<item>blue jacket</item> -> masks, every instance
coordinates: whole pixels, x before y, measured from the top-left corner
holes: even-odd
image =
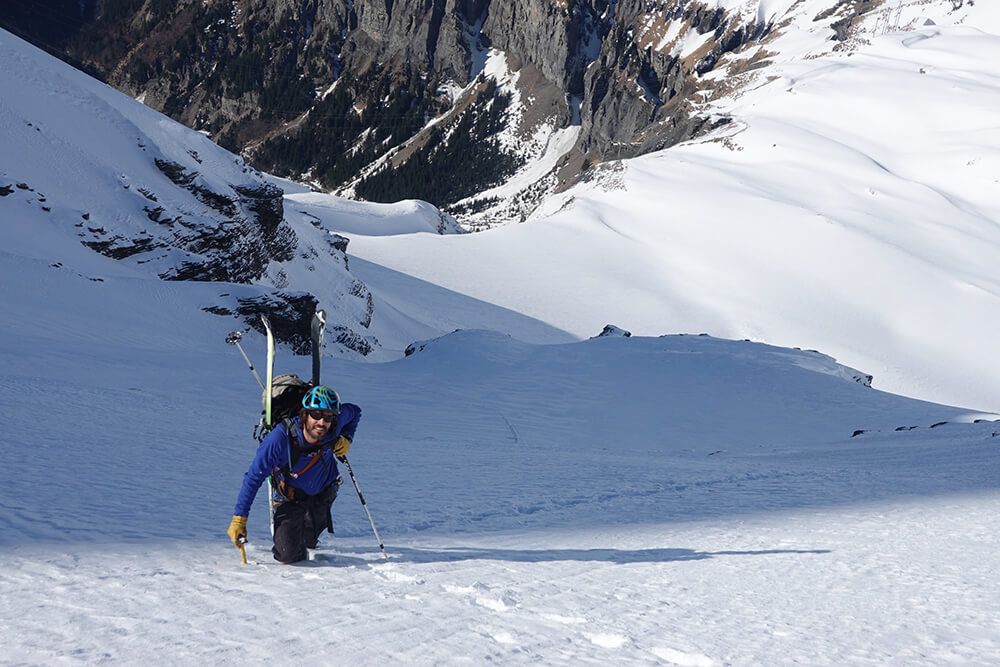
[[[329,445],[342,435],[353,441],[361,415],[360,406],[343,402],[337,422],[316,445],[309,446],[304,437],[299,416],[291,420],[302,449],[292,472],[304,469],[311,461],[310,453],[319,451],[322,459],[296,478],[289,476],[284,479],[285,483],[310,495],[316,495],[334,483],[338,475],[337,460],[330,447],[323,449],[323,445]],[[283,423],[279,423],[268,435],[260,445],[243,481],[234,512],[235,516],[248,516],[253,501],[260,487],[271,474],[289,465],[291,449],[290,437]]]

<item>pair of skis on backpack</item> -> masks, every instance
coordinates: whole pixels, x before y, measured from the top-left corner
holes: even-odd
[[[267,345],[266,367],[265,371],[266,381],[262,381],[252,363],[240,344],[242,333],[238,331],[231,332],[226,338],[226,342],[236,346],[242,355],[262,390],[262,418],[253,432],[258,441],[262,441],[281,419],[291,415],[274,413],[273,406],[275,383],[276,379],[291,386],[302,387],[316,386],[320,385],[321,355],[326,322],[325,310],[317,309],[312,317],[310,329],[312,364],[311,384],[307,385],[292,374],[274,377],[275,339],[271,324],[265,315],[260,315],[265,330]],[[267,482],[270,533],[274,534],[274,490],[270,477]],[[293,406],[281,405],[282,413],[290,411]]]
[[[275,340],[270,322],[265,315],[261,315],[262,322],[265,329],[267,342],[267,352],[266,383],[263,393],[262,401],[263,415],[262,428],[259,436],[261,440],[272,430],[279,421],[278,415],[273,414],[273,407]],[[325,310],[317,309],[312,318],[310,328],[312,363],[311,387],[320,385],[321,353],[325,331],[326,319]],[[274,534],[275,490],[270,476],[267,480],[269,521],[270,533]],[[282,419],[288,415],[281,415]]]

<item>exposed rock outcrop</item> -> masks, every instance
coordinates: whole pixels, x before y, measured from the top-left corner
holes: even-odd
[[[603,329],[595,338],[608,337],[630,337],[632,336],[631,332],[614,325],[608,324]]]
[[[124,259],[159,249],[172,248],[184,252],[182,259],[167,262],[158,275],[163,279],[249,283],[262,279],[271,262],[287,261],[293,257],[296,241],[295,233],[283,218],[283,190],[265,183],[232,186],[225,192],[216,192],[205,183],[198,172],[163,158],[155,158],[155,165],[173,184],[191,193],[196,199],[217,214],[209,217],[176,205],[145,206],[146,217],[157,226],[156,235],[144,229],[139,237],[133,238],[112,232],[99,225],[88,225],[89,238],[82,241],[86,246],[114,259]],[[137,188],[143,198],[152,202],[160,202],[160,197],[150,188]]]
[[[294,353],[303,355],[311,353],[310,324],[318,302],[314,296],[305,292],[293,292],[274,291],[256,296],[236,298],[227,293],[220,294],[219,304],[202,308],[207,312],[222,316],[237,316],[258,333],[264,334],[265,330],[261,318],[262,314],[268,318],[274,335],[278,341],[288,344]]]

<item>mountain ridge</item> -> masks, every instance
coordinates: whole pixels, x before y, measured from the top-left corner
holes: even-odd
[[[343,0],[160,3],[153,0],[87,1],[74,10],[59,0],[50,0],[50,12],[61,6],[58,43],[74,58],[103,73],[111,84],[191,127],[208,131],[219,144],[242,154],[257,168],[372,201],[422,198],[459,216],[467,226],[481,228],[528,218],[545,195],[567,188],[592,164],[649,153],[701,135],[726,120],[695,111],[705,75],[723,67],[731,78],[742,68],[766,65],[759,55],[736,67],[734,61],[772,39],[800,3],[768,0],[661,1],[623,0],[455,0],[423,1]],[[855,22],[880,6],[879,0],[809,0],[815,29],[843,43]],[[45,13],[37,17],[13,15],[0,20],[45,42]],[[573,127],[577,135],[554,160],[544,158],[549,139]],[[512,192],[475,196],[519,175],[527,183]],[[456,183],[447,189],[431,185],[450,177]],[[485,61],[504,59],[487,74]],[[510,104],[512,95],[531,104]]]

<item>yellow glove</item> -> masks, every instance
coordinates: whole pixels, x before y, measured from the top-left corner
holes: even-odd
[[[342,457],[347,454],[352,444],[351,440],[341,434],[335,442],[333,446],[333,451],[336,457]]]
[[[240,547],[242,541],[246,541],[247,532],[246,528],[247,522],[247,517],[243,516],[234,515],[227,531],[227,534],[236,548]]]

